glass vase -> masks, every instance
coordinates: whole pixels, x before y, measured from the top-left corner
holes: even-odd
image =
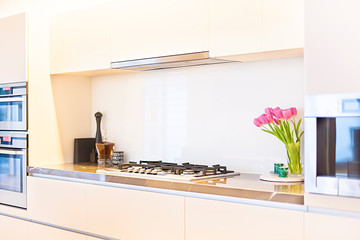
[[[285,145],[286,147],[288,159],[288,167],[291,174],[296,175],[301,175],[302,173],[302,166],[300,156],[300,142],[296,142],[298,143],[289,143]]]

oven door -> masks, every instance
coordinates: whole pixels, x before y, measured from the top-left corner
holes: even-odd
[[[0,130],[27,130],[27,114],[26,110],[27,108],[27,96],[25,95],[19,95],[21,96],[9,97],[1,97],[0,100]]]
[[[0,148],[0,203],[23,208],[26,208],[26,177],[27,155],[27,150],[25,149],[12,150],[8,149]]]

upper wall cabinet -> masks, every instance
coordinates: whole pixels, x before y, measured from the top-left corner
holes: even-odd
[[[210,53],[212,57],[259,52],[261,51],[261,0],[210,0],[209,9],[209,41]]]
[[[263,0],[262,29],[263,42],[262,44],[263,46],[262,51],[270,51],[286,49],[299,48],[303,48],[304,44],[304,0]]]
[[[306,54],[304,58],[305,76],[305,94],[312,94],[353,93],[360,93],[360,86],[359,82],[360,76],[360,50],[359,46],[360,40],[360,33],[359,28],[360,24],[359,9],[359,1],[346,1],[306,0],[305,10],[306,14],[305,41]]]
[[[51,69],[52,74],[104,69],[110,69],[110,62],[114,62],[204,51],[209,51],[211,57],[240,56],[242,58],[233,60],[247,61],[243,57],[250,54],[264,53],[272,51],[302,48],[303,42],[303,0],[181,0],[135,0],[119,1],[111,0],[99,5],[62,14],[51,17],[50,25]],[[276,57],[290,57],[287,55],[275,53]],[[267,59],[262,55],[255,60]]]
[[[225,0],[221,1],[215,0],[210,0],[209,9],[209,39],[210,53],[212,57],[218,57],[232,55],[246,54],[289,49],[303,47],[304,9],[304,0]]]
[[[180,1],[176,0],[133,0],[129,1],[116,1],[112,2],[110,40],[111,58],[111,62],[118,61],[136,59],[185,53],[204,51],[208,50],[208,5],[207,0],[184,0]]]
[[[53,16],[50,19],[50,73],[52,74],[70,72],[74,72],[103,69],[108,69],[110,65],[109,36],[109,14],[108,5],[104,4],[86,8]]]
[[[26,17],[25,13],[16,15],[0,19],[0,83],[27,81],[27,38]]]

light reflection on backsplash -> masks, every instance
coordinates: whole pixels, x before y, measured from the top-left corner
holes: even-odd
[[[150,160],[160,160],[165,159],[169,161],[180,163],[183,156],[182,148],[187,145],[187,135],[188,104],[188,97],[187,84],[188,78],[179,76],[180,77],[173,77],[170,82],[165,79],[152,79],[149,81],[145,81],[144,104],[144,157]]]

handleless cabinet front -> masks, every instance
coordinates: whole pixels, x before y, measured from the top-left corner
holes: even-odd
[[[27,221],[21,220],[14,218],[1,215],[0,216],[0,239],[5,240],[28,240],[27,235],[28,237],[27,231],[29,223]]]
[[[133,0],[129,1],[112,1],[111,6],[110,40],[111,62],[119,61],[171,55],[204,51],[208,51],[208,7],[207,0],[184,0],[180,1],[176,0],[154,0],[150,1],[144,0]]]
[[[305,240],[317,240],[321,239],[332,240],[344,239],[351,240],[359,240],[359,233],[360,219],[358,218],[345,217],[341,216],[336,216],[324,214],[314,213],[305,213]]]
[[[213,57],[260,52],[261,48],[261,0],[226,0],[222,1],[216,0],[209,0],[209,47],[211,56]]]
[[[123,240],[169,240],[184,240],[184,197],[165,194],[111,187],[87,185],[87,232],[91,233]]]
[[[284,240],[290,239],[295,240],[303,240],[303,225],[304,213],[300,211],[282,209],[259,206],[248,205],[244,204],[192,198],[186,197],[185,204],[186,240],[192,240],[205,239],[209,240],[230,239],[242,239],[261,240],[265,239]]]
[[[26,24],[26,17],[25,13],[21,13],[23,14],[19,14],[0,19],[0,83],[27,81],[27,42],[26,31],[27,33]]]
[[[37,177],[27,177],[28,191],[28,218],[60,226],[74,229],[84,231],[86,230],[86,192],[85,185],[80,183],[70,182]]]
[[[51,16],[50,21],[50,73],[53,74],[86,71],[91,70],[108,69],[110,65],[109,38],[109,31],[108,4],[102,4],[82,9]]]
[[[265,53],[269,51],[285,50],[302,48],[304,39],[303,35],[304,29],[304,0],[225,0],[221,1],[215,0],[209,0],[209,49],[212,57],[219,57],[233,55],[242,55],[258,53]],[[281,54],[272,56],[284,57]]]
[[[264,0],[262,8],[263,13],[262,18],[262,25],[263,47],[263,51],[270,51],[286,49],[299,48],[304,48],[304,0]]]
[[[68,231],[55,228],[35,223],[29,223],[28,230],[28,238],[27,240],[75,240],[87,240],[87,236],[85,235],[80,234]]]

